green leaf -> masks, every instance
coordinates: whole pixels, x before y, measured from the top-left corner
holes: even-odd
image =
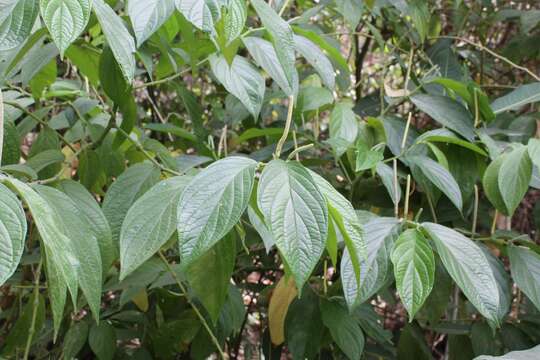
[[[510,214],[513,214],[515,210],[525,195],[528,189],[532,174],[532,164],[527,151],[527,147],[520,144],[516,144],[513,150],[504,157],[498,175],[498,185],[501,195],[503,201]]]
[[[258,233],[261,238],[262,239],[267,253],[269,253],[271,249],[275,244],[273,236],[268,227],[264,222],[263,216],[258,209],[254,209],[251,205],[248,208],[248,217],[250,222]]]
[[[127,83],[131,83],[134,76],[136,67],[134,54],[136,51],[135,41],[125,26],[122,20],[107,3],[102,0],[92,0],[94,11],[101,26],[104,34],[118,64]]]
[[[510,262],[511,273],[514,280],[518,286],[527,296],[536,307],[538,309],[540,309],[540,255],[527,248],[519,246],[508,246],[507,249]]]
[[[36,342],[41,331],[45,322],[46,316],[45,299],[40,293],[32,293],[28,301],[22,309],[22,311],[15,324],[9,331],[3,343],[2,352],[2,357],[12,358],[13,357],[8,355],[14,355],[15,359],[17,354],[24,353],[26,344],[30,336],[30,329],[33,323],[34,334],[32,334],[32,343]]]
[[[351,203],[342,195],[328,182],[321,176],[310,170],[309,172],[321,192],[326,199],[328,204],[329,215],[335,224],[345,242],[346,247],[350,256],[359,286],[361,277],[360,268],[360,261],[367,259],[367,250],[366,243],[364,239],[362,227],[353,207]]]
[[[293,275],[299,292],[308,279],[324,250],[328,231],[328,211],[325,199],[310,173],[300,163],[274,160],[264,167],[259,183],[257,198],[259,208],[264,217],[265,222],[272,233],[282,257]]]
[[[4,181],[19,194],[26,203],[31,213],[41,238],[46,258],[48,285],[49,283],[49,295],[51,302],[53,313],[55,334],[57,333],[62,319],[63,308],[66,300],[66,289],[69,289],[72,299],[77,299],[78,279],[78,269],[80,265],[75,255],[72,242],[65,234],[62,228],[62,221],[50,205],[34,189],[20,181],[12,178],[8,178]]]
[[[74,202],[64,193],[59,190],[46,186],[38,185],[35,188],[40,196],[47,202],[50,207],[56,214],[60,222],[56,224],[62,232],[70,241],[79,265],[77,273],[80,286],[88,302],[90,308],[96,320],[99,319],[101,300],[102,266],[98,241],[92,230],[90,223]]]
[[[489,263],[497,283],[500,303],[498,314],[498,323],[502,323],[511,306],[513,298],[512,297],[512,291],[510,277],[507,272],[504,265],[500,259],[495,255],[492,252],[488,247],[480,243],[479,246],[488,260]],[[488,321],[489,325],[493,328],[497,328],[497,324],[490,321]]]
[[[433,251],[427,240],[418,229],[408,229],[400,235],[395,244],[391,256],[392,263],[394,264],[394,273],[396,281],[396,287],[402,302],[409,314],[409,321],[412,322],[416,313],[422,306],[432,290],[434,282],[435,262]]]
[[[376,171],[380,178],[394,204],[400,203],[401,195],[401,188],[398,182],[394,183],[394,172],[392,168],[382,162],[378,162],[376,166]]]
[[[73,324],[68,330],[63,340],[63,354],[64,358],[70,360],[76,358],[77,354],[81,351],[87,340],[89,332],[89,327],[87,321],[81,321]]]
[[[497,114],[510,110],[517,110],[524,106],[524,105],[540,101],[540,82],[530,83],[531,84],[522,85],[516,89],[505,95],[497,99],[491,103],[491,107],[494,113]]]
[[[43,20],[60,52],[61,57],[70,45],[84,30],[90,18],[91,7],[91,0],[40,0],[40,9]]]
[[[171,237],[176,230],[177,210],[179,199],[184,189],[192,178],[187,176],[178,176],[159,182],[138,199],[131,207],[127,213],[121,229],[120,238],[120,259],[121,263],[120,280],[124,278],[156,253]]]
[[[355,113],[354,113],[349,103],[337,103],[332,111],[330,118],[329,130],[330,134],[330,140],[337,140],[339,145],[335,147],[336,157],[340,157],[347,149],[347,148],[353,144],[356,139],[358,132],[358,124]]]
[[[473,151],[483,156],[487,156],[486,152],[476,145],[470,142],[464,140],[455,135],[454,133],[446,129],[436,129],[425,132],[416,139],[415,143],[439,142],[446,143],[455,144]]]
[[[293,37],[296,50],[312,65],[319,75],[324,85],[330,89],[333,90],[335,86],[335,75],[333,66],[326,56],[318,46],[310,40],[304,36],[294,35]]]
[[[349,73],[349,66],[346,59],[342,55],[338,47],[335,47],[328,43],[321,35],[316,33],[316,32],[298,27],[293,27],[294,32],[306,38],[311,41],[325,51],[335,64],[337,64],[341,72]]]
[[[335,301],[322,300],[320,306],[323,324],[328,328],[333,339],[341,351],[351,360],[360,359],[364,348],[365,342],[364,335],[359,325],[349,313],[345,307]]]
[[[356,155],[355,170],[356,172],[363,171],[371,169],[379,164],[384,158],[384,150],[385,148],[384,143],[378,144],[370,148],[367,145],[362,139],[358,139],[356,146]]]
[[[7,0],[0,4],[0,51],[4,51],[12,49],[22,44],[30,34],[39,12],[39,3],[35,0],[21,0],[15,1]]]
[[[127,4],[127,11],[131,20],[138,47],[139,47],[155,32],[159,29],[172,14],[175,8],[174,0],[130,0]]]
[[[239,136],[236,140],[237,143],[242,143],[246,141],[257,137],[270,136],[278,136],[282,134],[284,129],[282,128],[261,128],[263,129],[255,128],[249,128],[241,134]]]
[[[285,21],[263,0],[252,0],[251,3],[256,11],[261,20],[264,27],[270,34],[277,56],[285,74],[290,88],[295,96],[298,92],[298,73],[295,66],[295,58],[293,34],[292,30],[289,24]]]
[[[25,164],[38,172],[39,172],[49,166],[49,165],[61,163],[64,161],[65,157],[61,150],[50,150],[46,150],[39,152],[28,160]]]
[[[10,278],[16,270],[21,258],[24,248],[24,244],[26,236],[27,228],[26,218],[21,204],[15,195],[5,186],[0,183],[0,286],[4,284],[6,280]]]
[[[472,241],[456,231],[440,225],[432,223],[423,223],[422,226],[427,232],[435,244],[438,253],[443,263],[449,274],[461,289],[467,298],[476,308],[481,314],[494,324],[499,324],[498,316],[501,305],[498,289],[497,281],[487,258],[481,249]]]
[[[0,151],[0,164],[4,166],[9,165],[18,164],[20,160],[21,156],[20,144],[21,142],[17,130],[15,123],[11,121],[5,121],[3,127],[4,132],[3,135],[3,143],[2,148]],[[0,96],[0,102],[1,100],[1,94]]]
[[[426,113],[436,121],[461,135],[469,141],[473,141],[475,136],[473,125],[473,118],[469,111],[458,102],[448,97],[437,95],[419,94],[411,97],[412,102],[422,111]]]
[[[473,359],[476,360],[531,360],[540,357],[540,344],[534,347],[526,350],[514,351],[509,352],[502,356],[498,356],[482,355]]]
[[[339,13],[343,16],[350,26],[351,29],[356,29],[360,21],[364,8],[364,1],[360,0],[337,0],[336,3],[336,8]]]
[[[245,106],[250,113],[257,119],[263,102],[265,90],[265,83],[264,79],[255,67],[249,61],[242,57],[236,55],[230,67],[224,56],[218,56],[214,54],[209,59],[212,71],[220,83]]]
[[[234,227],[242,215],[248,204],[254,184],[255,170],[257,163],[249,158],[239,157],[228,157],[212,164],[195,176],[185,189],[179,200],[177,212],[178,220],[177,225],[181,263],[184,269],[199,258],[210,249]]]
[[[504,159],[508,155],[502,154],[489,164],[484,174],[482,182],[485,194],[489,200],[498,211],[505,215],[509,215],[510,213],[508,210],[500,192],[498,180],[501,167]]]
[[[90,192],[78,182],[71,180],[62,180],[58,185],[59,190],[63,191],[74,203],[89,223],[91,231],[97,239],[101,257],[103,277],[105,277],[109,270],[113,262],[117,257],[117,252],[112,239],[112,233],[108,222],[102,210]]]
[[[228,45],[241,35],[243,29],[247,18],[247,8],[245,0],[229,0],[226,8],[226,12],[224,15],[225,37],[226,41],[226,45]]]
[[[144,128],[154,131],[162,133],[168,133],[176,136],[193,142],[197,142],[197,137],[189,131],[177,126],[170,123],[150,123],[148,124],[144,124]]]
[[[114,327],[106,321],[102,321],[99,325],[93,325],[90,330],[89,335],[88,342],[90,347],[92,351],[96,355],[99,360],[113,360],[116,349],[116,335]]]
[[[236,238],[233,230],[218,242],[209,250],[188,266],[186,273],[186,277],[192,289],[197,297],[208,312],[214,324],[218,319],[220,314],[228,293],[230,280],[234,267],[236,256]]]
[[[113,237],[113,243],[118,244],[119,242],[121,227],[125,217],[129,209],[133,203],[156,183],[158,182],[160,174],[159,169],[149,163],[141,163],[130,167],[123,173],[118,178],[110,187],[105,195],[102,207],[104,213],[110,225]]]
[[[536,167],[540,169],[540,139],[530,138],[532,139],[529,139],[527,147],[528,149],[529,156],[531,160]]]
[[[318,296],[310,287],[306,287],[301,298],[296,298],[290,305],[287,312],[285,323],[285,335],[287,347],[294,359],[313,359],[318,352],[321,345],[324,327],[322,322]]]
[[[176,7],[181,14],[191,23],[197,28],[206,32],[213,33],[215,32],[214,28],[214,24],[219,18],[219,5],[216,0],[175,0]]]
[[[66,57],[74,64],[81,73],[89,79],[90,83],[97,87],[99,83],[99,63],[100,53],[97,49],[86,44],[76,45],[78,44],[72,44],[65,52]]]
[[[261,38],[253,37],[243,37],[242,39],[251,56],[252,56],[257,64],[264,69],[283,91],[287,96],[296,95],[293,88],[289,84],[288,79],[285,73],[284,69],[280,63],[275,50],[271,43]]]
[[[458,184],[450,172],[440,164],[425,156],[410,156],[406,158],[411,162],[412,166],[419,168],[424,176],[425,176],[440,190],[447,196],[460,212],[462,211],[463,203],[461,192]]]
[[[360,287],[358,287],[355,272],[352,264],[351,257],[347,249],[344,251],[341,263],[341,278],[345,299],[350,309],[367,300],[379,290],[383,286],[390,276],[390,261],[389,257],[393,244],[394,240],[397,236],[398,220],[394,218],[376,218],[363,225],[365,243],[367,246],[367,259],[360,259]]]

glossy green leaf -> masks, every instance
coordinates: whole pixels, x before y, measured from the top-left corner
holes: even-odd
[[[212,55],[209,59],[212,71],[215,76],[224,87],[241,102],[252,115],[257,119],[263,102],[265,90],[265,83],[264,79],[255,67],[249,61],[242,57],[236,56],[230,66],[223,56]]]
[[[69,239],[79,266],[77,273],[79,284],[85,296],[91,310],[95,318],[99,319],[101,300],[102,266],[99,246],[97,238],[91,228],[91,224],[86,218],[83,212],[80,211],[74,201],[61,191],[50,187],[40,185],[35,188],[40,196],[45,200],[56,215],[60,222],[56,224],[61,232]]]
[[[352,145],[356,139],[358,132],[358,123],[356,119],[356,116],[349,104],[345,103],[337,103],[332,111],[330,118],[329,130],[330,132],[330,140],[338,140],[338,145],[334,147],[337,157],[339,157],[346,151],[348,147]]]
[[[5,186],[0,183],[0,286],[13,275],[20,261],[24,248],[24,244],[26,236],[27,226],[25,215],[21,203],[13,193]]]
[[[127,213],[121,229],[120,238],[120,260],[121,264],[120,279],[124,278],[156,253],[171,237],[176,229],[178,201],[184,189],[192,178],[187,176],[178,176],[159,182],[138,199],[131,207]]]
[[[174,0],[130,0],[127,4],[127,11],[132,23],[135,36],[139,47],[155,32],[159,29],[172,14],[175,9]]]
[[[104,34],[118,64],[127,83],[131,83],[134,76],[136,67],[134,54],[136,51],[135,41],[125,26],[122,20],[107,3],[102,0],[92,0],[94,11],[101,26]]]
[[[72,180],[63,180],[58,184],[58,188],[66,194],[74,203],[89,223],[91,231],[93,232],[97,239],[100,251],[102,266],[102,272],[105,277],[113,262],[117,257],[117,251],[112,240],[112,233],[108,222],[102,210],[99,206],[95,199],[84,186],[77,182]]]
[[[96,355],[99,360],[112,360],[116,351],[116,336],[114,327],[106,321],[102,321],[99,325],[93,325],[90,330],[88,340],[89,345],[92,352]]]
[[[304,36],[294,35],[293,37],[296,50],[299,52],[318,73],[324,85],[330,89],[333,90],[335,86],[335,76],[334,69],[332,64],[320,48],[310,40]]]
[[[359,286],[361,277],[360,268],[360,262],[367,259],[367,249],[365,240],[363,234],[363,230],[359,220],[351,203],[342,195],[327,181],[324,178],[312,171],[309,172],[319,189],[327,201],[329,216],[337,226],[335,230],[339,231],[344,241],[352,262],[358,284]]]
[[[181,263],[184,269],[194,262],[210,249],[233,228],[244,212],[248,204],[254,184],[255,170],[257,163],[249,158],[239,157],[228,157],[214,163],[196,175],[186,187],[179,200],[177,212],[177,225]]]
[[[61,57],[70,45],[84,30],[89,20],[92,5],[90,0],[40,0],[40,9],[43,20],[60,52]]]
[[[483,156],[487,156],[486,152],[475,144],[462,139],[457,136],[452,132],[446,129],[436,129],[425,132],[416,139],[415,143],[436,142],[455,144],[473,151]]]
[[[409,321],[412,321],[416,313],[422,306],[432,290],[434,282],[435,262],[433,251],[427,240],[418,229],[408,229],[400,235],[395,244],[391,256],[392,263],[394,264],[394,273],[396,281],[396,287],[402,302],[409,314]]]
[[[447,196],[460,212],[462,211],[463,201],[460,189],[455,179],[449,171],[441,165],[430,158],[423,156],[412,156],[407,158],[413,165],[420,169],[424,176],[426,176],[429,180],[432,183]]]
[[[511,152],[504,156],[498,175],[498,185],[502,199],[508,210],[509,214],[513,214],[515,210],[527,192],[532,173],[532,164],[528,154],[527,147],[517,144]]]
[[[7,0],[0,4],[1,8],[0,9],[0,51],[4,51],[12,49],[22,44],[26,39],[29,36],[39,12],[39,5],[37,0],[21,0],[15,1]]]
[[[267,253],[269,253],[271,249],[275,244],[275,241],[273,235],[264,221],[263,217],[259,210],[254,208],[250,205],[247,212],[250,222],[258,233],[263,241],[265,248]]]
[[[507,111],[512,110],[517,110],[527,104],[536,102],[540,101],[540,82],[538,82],[522,85],[516,89],[505,95],[497,99],[491,103],[491,107],[494,113],[497,114]]]
[[[456,101],[448,97],[437,95],[419,94],[411,97],[412,102],[422,111],[426,113],[436,121],[461,135],[466,139],[473,142],[475,135],[473,125],[473,119],[471,113]]]
[[[284,70],[280,63],[275,50],[270,42],[261,38],[253,37],[243,37],[242,39],[251,56],[253,57],[256,63],[266,71],[271,78],[275,81],[285,94],[289,95],[295,95],[294,90],[290,85]]]
[[[528,248],[519,246],[510,246],[507,248],[510,261],[511,275],[518,286],[527,296],[536,307],[538,309],[540,309],[540,256],[536,253]]]
[[[254,8],[255,9],[265,28],[270,34],[277,56],[285,74],[290,89],[292,89],[292,94],[298,94],[298,73],[295,66],[295,58],[293,34],[292,30],[289,24],[284,20],[263,0],[252,0],[251,3]]]
[[[313,178],[306,168],[296,162],[287,162],[280,160],[274,160],[264,167],[259,183],[257,197],[258,206],[275,240],[281,255],[294,277],[299,293],[308,279],[324,250],[328,231],[328,211],[326,201]]]
[[[348,250],[345,250],[341,261],[341,277],[343,290],[348,307],[352,309],[359,304],[367,300],[379,290],[388,279],[391,274],[389,267],[390,263],[390,254],[394,241],[397,236],[398,220],[394,218],[376,218],[369,221],[363,226],[365,242],[367,246],[367,258],[360,261],[360,287],[358,287],[358,283]]]
[[[209,314],[211,319],[215,324],[218,319],[227,296],[229,289],[230,280],[234,267],[236,256],[236,238],[233,231],[219,241],[209,250],[187,267],[186,276],[190,285],[196,296],[201,302]]]
[[[329,330],[332,338],[343,353],[351,360],[360,359],[364,348],[365,342],[364,335],[359,325],[349,313],[345,306],[333,301],[323,300],[320,305],[323,323]]]
[[[112,232],[114,244],[118,244],[123,221],[129,209],[133,203],[156,183],[158,182],[160,174],[159,169],[149,163],[141,163],[130,167],[118,177],[108,190],[104,198],[102,206],[103,212],[109,223]]]
[[[456,231],[440,225],[432,223],[423,223],[422,226],[426,231],[435,244],[438,253],[447,271],[463,292],[467,298],[476,308],[481,314],[494,324],[499,324],[498,316],[501,303],[498,290],[498,284],[489,262],[486,256],[480,248],[472,241]]]

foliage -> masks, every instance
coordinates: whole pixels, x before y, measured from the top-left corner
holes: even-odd
[[[540,313],[540,208],[534,201],[540,188],[539,94],[538,51],[540,12],[526,2],[364,0],[283,1],[241,0],[0,0],[0,354],[1,358],[204,359],[213,354],[220,358],[312,359],[347,358],[492,358],[510,351],[513,358],[538,356]]]

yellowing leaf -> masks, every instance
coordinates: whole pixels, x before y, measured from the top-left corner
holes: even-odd
[[[289,306],[297,295],[296,287],[292,277],[282,277],[278,283],[274,291],[270,300],[268,312],[270,337],[273,344],[278,345],[284,342],[285,338],[284,333],[284,323]]]
[[[147,312],[149,308],[148,293],[147,295],[146,289],[143,289],[139,292],[131,299],[139,309],[143,312]]]

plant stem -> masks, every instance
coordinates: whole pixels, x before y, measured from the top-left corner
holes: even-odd
[[[35,331],[35,327],[37,319],[37,315],[39,304],[39,299],[40,279],[42,264],[42,259],[40,259],[38,266],[34,275],[33,309],[31,322],[30,327],[28,331],[28,337],[26,343],[23,359],[26,360],[28,359],[33,338]]]
[[[299,161],[298,156],[298,154],[302,151],[306,150],[314,146],[314,144],[312,143],[310,144],[304,145],[299,147],[289,154],[287,160],[291,160],[292,158],[296,156],[296,160]]]
[[[138,150],[142,152],[145,157],[149,160],[161,170],[177,176],[182,175],[182,174],[176,171],[171,169],[164,166],[160,163],[144,149],[142,145],[136,140],[130,137],[130,136],[127,132],[122,129],[118,127],[116,127],[117,131],[118,131],[135,146]]]
[[[408,219],[409,201],[410,188],[411,182],[411,178],[410,174],[407,175],[406,190],[405,195],[404,212],[403,217],[404,215],[404,219]]]
[[[393,165],[393,181],[394,201],[394,214],[396,218],[399,218],[399,211],[398,190],[398,186],[397,165],[397,159],[394,158],[392,161]]]
[[[41,119],[27,109],[16,102],[12,101],[5,101],[4,103],[8,105],[12,106],[22,111],[44,127],[50,128],[49,124],[45,121]],[[55,130],[55,131],[60,139],[75,153],[77,152],[77,149],[73,147],[69,141],[61,134]]]
[[[477,48],[482,51],[484,51],[488,53],[494,57],[506,63],[512,67],[520,70],[525,72],[535,79],[536,81],[540,81],[540,76],[536,75],[534,72],[527,68],[519,65],[513,62],[507,58],[503,56],[498,54],[486,47],[481,44],[476,43],[468,39],[462,37],[456,36],[452,36],[446,35],[448,36],[441,36],[431,37],[428,39],[438,39],[443,38],[457,40],[462,41],[471,45]]]
[[[4,114],[3,97],[1,89],[0,90],[0,165],[1,167],[2,157],[3,144],[4,132]]]
[[[474,188],[474,204],[473,217],[473,221],[471,231],[471,239],[473,239],[475,235],[477,226],[478,207],[479,205],[479,192],[478,187],[475,183]]]
[[[191,68],[187,68],[177,73],[162,79],[157,80],[141,84],[142,85],[134,86],[133,89],[135,90],[151,86],[163,84],[175,79],[191,71]],[[197,67],[205,63],[208,59],[208,57],[196,63]]]
[[[274,154],[274,159],[279,159],[283,146],[288,136],[288,134],[290,130],[292,120],[294,104],[294,98],[292,94],[289,98],[288,110],[286,122],[284,131],[276,146],[276,148]]]
[[[193,309],[205,329],[208,333],[212,341],[216,347],[222,359],[227,359],[227,356],[224,352],[218,340],[211,329],[206,320],[202,314],[193,302],[189,298],[187,290],[180,280],[172,267],[161,250],[157,252],[159,256],[164,263],[173,278],[180,289],[182,293],[185,297],[187,302]]]

